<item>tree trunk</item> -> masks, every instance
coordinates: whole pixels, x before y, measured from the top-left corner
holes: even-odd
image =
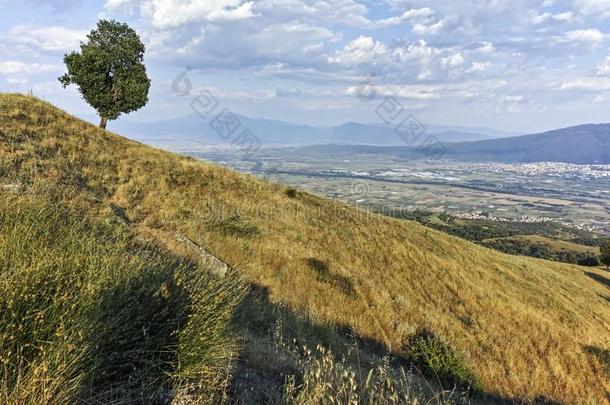
[[[107,118],[103,117],[101,117],[100,125],[99,125],[101,129],[106,129],[107,122]]]

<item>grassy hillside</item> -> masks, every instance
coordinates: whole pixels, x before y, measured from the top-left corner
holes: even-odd
[[[26,193],[0,193],[0,365],[0,402],[4,404],[22,404],[73,403],[76,397],[83,403],[134,403],[144,400],[162,401],[173,390],[176,397],[187,397],[194,391],[211,398],[221,398],[231,371],[230,364],[236,352],[237,339],[230,325],[234,309],[240,301],[243,290],[237,279],[215,277],[190,262],[179,259],[170,252],[134,239],[127,230],[115,224],[83,221],[84,216],[67,208],[63,197],[52,190],[36,187]]]
[[[444,213],[437,214],[429,211],[419,210],[412,211],[404,210],[392,212],[392,217],[416,221],[426,226],[473,242],[504,253],[527,256],[566,263],[581,264],[585,259],[598,258],[600,251],[599,246],[603,240],[601,236],[582,230],[566,227],[553,222],[541,223],[513,222],[501,222],[490,219],[466,219],[456,218]]]
[[[365,213],[345,205],[305,193],[290,193],[283,187],[219,167],[155,149],[100,130],[41,101],[18,95],[0,95],[0,190],[26,190],[43,185],[58,187],[70,196],[67,209],[80,211],[92,219],[111,218],[171,248],[169,241],[178,233],[233,266],[247,282],[268,292],[270,301],[318,325],[350,329],[363,339],[380,344],[399,356],[414,359],[413,349],[437,339],[455,351],[485,391],[505,398],[533,400],[539,398],[570,402],[606,402],[610,384],[601,359],[610,347],[610,306],[609,275],[603,271],[500,254],[414,223]]]

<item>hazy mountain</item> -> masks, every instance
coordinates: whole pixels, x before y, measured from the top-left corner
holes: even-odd
[[[382,124],[363,124],[350,122],[337,127],[333,128],[333,137],[331,141],[333,143],[390,146],[404,146],[404,143],[392,127]],[[426,125],[426,133],[435,135],[438,140],[442,142],[449,142],[472,141],[490,139],[498,136],[499,132],[491,129],[485,131],[481,128],[467,128]],[[510,136],[515,134],[506,134],[503,136]]]
[[[448,145],[448,151],[447,156],[458,160],[481,161],[535,162],[540,161],[555,161],[572,163],[605,164],[610,163],[610,124],[590,124],[560,129],[537,134],[474,142],[466,142]]]
[[[551,161],[584,164],[610,164],[610,124],[589,124],[550,131],[544,133],[470,142],[462,142],[452,143],[445,141],[445,153],[439,158],[446,159],[468,161],[523,162],[530,162]],[[425,159],[429,157],[415,145],[411,147],[391,146],[356,145],[316,145],[299,148],[299,153],[317,155],[329,155],[345,157],[361,154],[374,155],[385,155],[400,159]],[[442,136],[436,136],[440,141]]]
[[[336,127],[311,126],[261,118],[252,118],[235,114],[241,123],[239,130],[248,129],[258,137],[265,146],[291,146],[325,144],[358,144],[388,146],[400,146],[404,144],[400,137],[396,134],[393,127],[379,123],[370,123],[366,124],[350,122]],[[108,129],[125,134],[132,138],[151,143],[159,142],[177,144],[201,144],[206,145],[227,143],[210,128],[210,122],[195,114],[179,118],[145,123],[123,119],[111,122]],[[426,133],[435,135],[441,142],[452,142],[482,140],[516,135],[488,128],[426,125]]]
[[[523,162],[552,161],[575,163],[610,163],[610,124],[589,124],[550,131],[538,134],[517,136],[487,128],[426,125],[426,133],[434,135],[438,141],[445,143],[447,151],[444,157],[457,160],[477,161]],[[412,147],[418,145],[405,145],[392,127],[379,123],[366,124],[350,122],[334,127],[326,127],[303,125],[274,120],[236,115],[241,124],[235,133],[247,128],[260,139],[264,147],[291,146],[335,145],[326,149],[335,153],[348,154],[354,150],[348,145],[365,145],[365,148],[356,148],[358,152],[399,154],[411,159],[425,156]],[[194,114],[185,117],[148,123],[141,123],[119,120],[111,123],[110,129],[147,143],[169,145],[180,147],[223,144],[231,140],[224,140],[211,129],[209,121]],[[373,150],[375,146],[392,147],[388,149]],[[315,149],[317,153],[324,151],[323,147]]]

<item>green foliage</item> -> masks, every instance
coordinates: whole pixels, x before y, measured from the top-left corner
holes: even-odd
[[[244,218],[238,213],[224,218],[219,218],[212,220],[209,226],[212,229],[216,229],[225,235],[247,238],[255,236],[259,234],[259,230],[257,226],[253,224]]]
[[[600,247],[600,261],[604,264],[605,264],[607,268],[610,268],[610,239],[602,243]]]
[[[562,234],[567,231],[554,223],[501,222],[485,219],[459,220],[446,213],[437,214],[439,222],[434,220],[434,213],[421,210],[401,210],[386,212],[380,209],[373,207],[378,212],[396,218],[416,221],[424,225],[504,253],[527,256],[562,262],[592,266],[596,266],[590,253],[586,252],[566,249],[553,249],[545,244],[516,238],[525,235],[543,235],[553,239],[566,240]],[[573,243],[589,246],[597,246],[601,244],[600,240],[583,231],[570,230],[569,234],[573,233],[578,236],[572,239]]]
[[[296,198],[298,193],[297,189],[293,187],[288,187],[285,191],[286,196],[287,196],[290,198]]]
[[[494,239],[483,241],[482,245],[508,254],[521,255],[550,260],[591,266],[597,264],[590,264],[592,259],[597,260],[591,257],[589,253],[562,249],[558,250],[554,250],[545,244],[519,239]]]
[[[95,30],[88,34],[86,43],[81,43],[81,51],[66,54],[64,59],[68,72],[59,78],[60,82],[65,87],[71,84],[76,84],[82,96],[98,113],[104,119],[112,120],[119,117],[122,113],[128,113],[139,109],[147,103],[150,84],[143,61],[145,47],[136,32],[127,25],[115,21],[100,20]]]
[[[0,194],[0,335],[0,403],[150,402],[171,395],[192,395],[194,388],[199,395],[210,398],[223,392],[237,347],[230,327],[233,311],[241,296],[240,282],[228,276],[221,279],[158,248],[135,241],[126,228],[104,223],[86,224],[78,214],[65,209],[58,195],[45,193],[39,196]]]
[[[373,210],[382,214],[389,214],[391,217],[419,222],[423,224],[429,224],[430,219],[433,214],[431,211],[422,210],[418,209],[412,210],[402,209],[394,211],[394,210],[387,212],[380,208],[374,206]],[[450,218],[447,214],[441,213],[440,216]]]
[[[599,266],[599,261],[596,257],[590,256],[588,256],[578,260],[578,264],[584,266],[595,267]]]
[[[437,380],[444,387],[453,386],[457,386],[463,389],[470,389],[476,392],[480,390],[480,384],[475,374],[469,369],[461,355],[457,354],[451,346],[443,341],[434,333],[426,329],[422,329],[409,338],[404,347],[405,356],[417,366],[424,375]]]

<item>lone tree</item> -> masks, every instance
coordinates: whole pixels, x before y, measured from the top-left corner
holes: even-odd
[[[115,120],[123,113],[127,113],[138,110],[148,102],[148,95],[150,84],[143,61],[145,47],[136,32],[127,25],[116,21],[99,20],[96,29],[92,30],[87,36],[88,41],[80,45],[81,51],[64,55],[64,61],[68,72],[58,78],[64,88],[71,84],[76,84],[82,96],[98,113],[101,118],[100,127],[105,129],[108,120]]]
[[[610,239],[602,243],[600,247],[600,261],[604,264],[605,264],[607,269],[610,270]]]

